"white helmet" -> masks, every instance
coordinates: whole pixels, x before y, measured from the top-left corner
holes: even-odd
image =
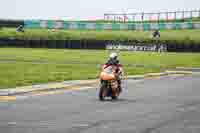
[[[117,53],[112,53],[108,56],[112,59],[114,59],[118,57]]]

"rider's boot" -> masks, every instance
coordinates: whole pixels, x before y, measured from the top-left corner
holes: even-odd
[[[118,80],[119,90],[120,94],[122,92],[121,81],[122,80]]]

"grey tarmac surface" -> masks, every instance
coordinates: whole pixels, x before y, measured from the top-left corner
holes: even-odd
[[[98,99],[96,89],[90,89],[78,91],[67,91],[60,94],[37,96],[25,96],[29,98],[16,99],[16,101],[0,102],[0,133],[200,133],[200,76],[184,76],[176,75],[174,76],[168,76],[159,78],[147,79],[138,81],[130,80],[127,81],[128,91],[123,93],[117,101],[107,100],[101,103]]]

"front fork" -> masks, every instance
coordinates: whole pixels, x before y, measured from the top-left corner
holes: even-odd
[[[106,94],[106,96],[111,96],[112,92],[111,88],[111,84],[109,84],[110,81],[103,80],[99,81],[101,82],[101,86],[104,86],[104,89],[107,89],[104,91]]]

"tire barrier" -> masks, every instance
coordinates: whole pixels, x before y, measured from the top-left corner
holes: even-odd
[[[15,28],[21,25],[24,25],[24,21],[22,20],[0,20],[0,27],[15,27]]]
[[[169,41],[165,43],[158,43],[152,42],[152,43],[133,41],[121,41],[101,40],[22,40],[16,39],[0,38],[0,47],[10,47],[29,48],[44,48],[63,49],[100,49],[115,50],[119,50],[138,51],[158,51],[163,52],[161,51],[174,52],[200,52],[200,44],[194,42],[190,43],[185,43],[183,44],[171,42]]]
[[[88,40],[22,40],[14,39],[0,38],[0,47],[15,47],[32,48],[45,48],[62,49],[66,49],[64,48],[71,49],[105,49],[106,47],[106,42],[109,42],[107,41]]]

